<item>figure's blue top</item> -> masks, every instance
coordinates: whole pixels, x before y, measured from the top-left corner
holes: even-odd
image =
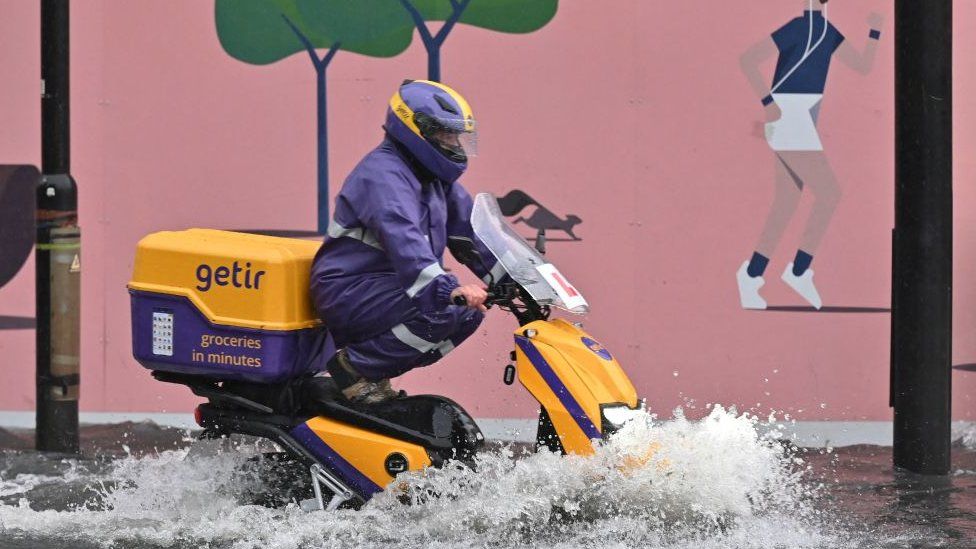
[[[775,86],[803,57],[809,40],[812,51],[807,58],[773,93],[786,93],[823,94],[832,55],[844,40],[844,36],[831,24],[824,19],[822,12],[816,10],[812,14],[812,39],[810,30],[811,12],[805,11],[803,17],[797,17],[773,33],[772,37],[779,51],[779,56],[773,81]],[[823,40],[815,50],[813,47],[823,35]],[[825,24],[827,25],[826,35],[823,34]]]

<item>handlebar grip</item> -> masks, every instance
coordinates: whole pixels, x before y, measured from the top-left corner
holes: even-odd
[[[467,301],[464,295],[456,295],[452,300],[453,304],[459,306],[467,306]],[[487,292],[487,297],[484,304],[488,307],[492,305],[494,300],[499,296],[491,292]]]

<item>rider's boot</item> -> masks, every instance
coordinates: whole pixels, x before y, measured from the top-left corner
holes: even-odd
[[[388,379],[373,381],[365,379],[353,366],[347,356],[345,349],[341,349],[329,361],[326,366],[329,373],[340,389],[344,397],[351,402],[365,404],[373,404],[393,399],[398,397],[405,396],[402,392],[398,392],[393,389]]]

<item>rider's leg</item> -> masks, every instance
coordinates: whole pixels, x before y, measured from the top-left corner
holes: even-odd
[[[429,365],[442,358],[471,335],[481,323],[484,314],[475,310],[452,306],[446,311],[428,314],[416,313],[391,329],[364,340],[348,343],[342,352],[348,366],[364,381],[388,386],[385,381],[398,376],[414,368]],[[364,386],[363,390],[375,390]]]

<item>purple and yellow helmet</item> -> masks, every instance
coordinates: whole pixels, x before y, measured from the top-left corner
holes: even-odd
[[[453,182],[466,170],[468,158],[476,154],[476,125],[471,109],[467,102],[457,91],[441,83],[423,80],[406,80],[391,99],[384,127],[391,137],[408,149],[416,159],[442,181]]]

